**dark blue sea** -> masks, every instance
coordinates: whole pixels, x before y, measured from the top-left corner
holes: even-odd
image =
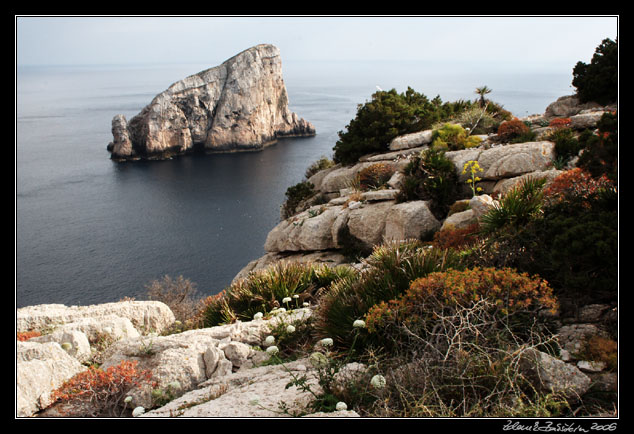
[[[124,297],[142,296],[149,281],[179,274],[193,281],[202,295],[213,295],[224,289],[243,266],[264,254],[263,245],[267,234],[278,222],[286,189],[302,180],[307,167],[322,156],[331,156],[338,134],[356,114],[357,105],[366,102],[378,88],[403,92],[409,86],[433,99],[437,94],[445,101],[477,98],[474,89],[485,84],[494,91],[487,96],[518,116],[543,112],[547,105],[558,97],[573,93],[571,69],[555,70],[494,65],[431,64],[418,62],[283,62],[283,72],[292,111],[313,123],[317,131],[316,137],[285,139],[259,152],[184,156],[166,161],[114,163],[105,148],[111,139],[111,117],[122,112],[129,120],[170,84],[214,65],[75,66],[20,66],[16,68],[15,208],[15,287],[16,307],[47,303],[82,305],[116,301]]]

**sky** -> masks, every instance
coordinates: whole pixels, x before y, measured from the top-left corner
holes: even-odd
[[[573,65],[578,61],[589,62],[597,46],[604,38],[617,39],[618,16],[415,16],[248,16],[15,16],[15,52],[17,65],[117,65],[157,63],[207,63],[213,66],[252,46],[262,43],[270,43],[279,47],[283,61],[370,60],[415,60],[449,62],[457,60],[498,63],[513,62],[540,67],[550,63]]]

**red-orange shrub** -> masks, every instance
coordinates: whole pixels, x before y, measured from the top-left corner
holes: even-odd
[[[118,365],[109,367],[105,370],[92,366],[68,380],[52,394],[53,399],[71,405],[67,412],[74,413],[68,416],[77,416],[76,412],[83,416],[118,416],[125,397],[132,388],[147,384],[153,386],[151,372],[147,370],[138,370],[138,361],[130,361],[124,360]]]
[[[439,231],[434,234],[433,243],[434,246],[441,249],[451,248],[458,249],[472,245],[477,241],[477,234],[479,230],[479,225],[474,223],[465,228],[449,228]]]
[[[519,273],[512,269],[476,268],[461,271],[452,269],[442,272],[435,272],[413,281],[407,292],[398,299],[376,305],[370,309],[366,317],[366,324],[370,332],[379,330],[388,324],[415,324],[432,321],[439,315],[454,311],[458,307],[468,307],[483,299],[490,301],[498,314],[503,316],[523,312],[535,312],[545,308],[555,311],[557,307],[557,302],[547,282],[539,278],[531,278],[525,273]]]
[[[580,168],[574,168],[563,173],[553,180],[549,186],[544,189],[544,197],[551,202],[556,202],[573,197],[581,199],[586,199],[595,194],[598,190],[613,187],[613,185],[605,175],[599,178],[593,178],[591,174]]]
[[[19,341],[23,342],[28,340],[34,337],[38,337],[41,336],[41,333],[36,331],[29,331],[25,332],[18,332],[17,335],[17,341]]]
[[[502,122],[498,128],[497,135],[499,140],[504,141],[508,141],[526,134],[530,132],[530,128],[523,122],[516,118],[508,121]]]
[[[555,118],[549,122],[549,127],[557,129],[562,128],[566,128],[570,127],[571,123],[571,119],[569,118]]]

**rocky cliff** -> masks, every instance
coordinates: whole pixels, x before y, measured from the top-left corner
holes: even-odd
[[[256,150],[274,142],[281,137],[315,135],[315,130],[312,125],[289,110],[287,90],[283,81],[281,59],[279,49],[270,44],[261,44],[243,51],[218,66],[195,74],[173,84],[166,90],[158,95],[137,115],[128,122],[123,115],[116,115],[112,121],[113,140],[108,146],[112,159],[119,160],[150,158],[158,159],[185,153],[197,149],[213,152]]]

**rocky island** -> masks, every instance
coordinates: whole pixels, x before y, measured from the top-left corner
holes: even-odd
[[[107,147],[113,160],[162,159],[190,152],[197,149],[207,152],[226,152],[258,150],[282,137],[311,136],[315,134],[315,128],[307,121],[299,117],[288,109],[288,96],[283,79],[280,53],[278,48],[269,44],[260,44],[237,54],[220,65],[190,76],[173,84],[166,90],[157,95],[140,113],[129,120],[119,113],[112,120],[113,141]]]

